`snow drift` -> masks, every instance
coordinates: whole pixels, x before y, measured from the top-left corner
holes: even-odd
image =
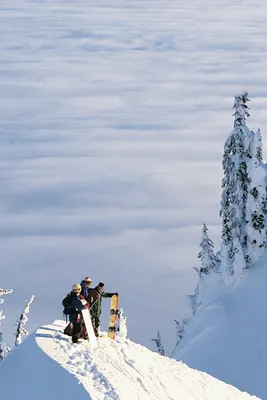
[[[267,370],[267,314],[266,310],[267,298],[266,284],[267,280],[267,252],[261,259],[254,265],[234,287],[230,287],[223,292],[219,291],[217,282],[212,285],[209,281],[209,286],[212,290],[213,298],[198,310],[197,314],[188,322],[184,338],[174,356],[176,360],[181,360],[191,367],[204,371],[221,380],[251,394],[255,394],[265,400],[267,399],[267,386],[266,382]],[[214,296],[214,288],[217,288],[217,292]]]
[[[257,399],[204,373],[193,370],[183,364],[157,354],[140,345],[134,343],[127,339],[118,338],[115,342],[105,337],[99,339],[99,348],[90,351],[89,343],[84,341],[82,344],[74,345],[70,343],[70,339],[62,334],[65,323],[61,321],[56,321],[51,325],[45,326],[39,329],[28,338],[3,361],[0,366],[1,388],[1,398],[18,398],[30,400],[65,399],[73,398],[99,400],[119,399],[124,400],[144,400],[148,399],[159,400],[175,399],[192,400],[240,400]]]

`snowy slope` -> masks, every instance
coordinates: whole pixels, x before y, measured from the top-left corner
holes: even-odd
[[[65,324],[61,321],[56,321],[52,324],[41,328],[27,339],[0,365],[1,389],[2,398],[18,398],[30,400],[59,399],[59,398],[70,399],[75,395],[78,399],[106,400],[110,399],[141,400],[151,399],[156,400],[175,399],[190,400],[242,400],[256,398],[251,396],[223,383],[204,373],[193,370],[183,364],[167,358],[162,357],[140,345],[135,344],[129,340],[119,339],[112,341],[104,337],[99,340],[99,348],[91,352],[87,341],[79,345],[72,345],[68,337],[63,335],[62,331]]]
[[[244,391],[258,396],[267,400],[267,385],[266,381],[267,371],[267,293],[266,289],[267,275],[267,254],[265,254],[245,276],[236,287],[220,294],[217,293],[216,299],[199,312],[188,324],[184,340],[175,355],[176,360],[182,360],[191,367],[199,369],[208,373],[215,377],[233,385]]]

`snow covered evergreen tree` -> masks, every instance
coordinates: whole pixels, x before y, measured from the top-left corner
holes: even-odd
[[[162,344],[161,337],[159,329],[157,333],[157,338],[150,339],[155,342],[157,347],[158,353],[163,356],[165,356],[165,350]]]
[[[233,282],[244,273],[245,269],[249,268],[251,264],[257,260],[262,253],[265,246],[265,239],[266,233],[264,217],[266,212],[266,195],[265,180],[266,174],[265,169],[262,164],[262,148],[260,131],[254,132],[249,130],[246,124],[246,118],[249,117],[248,108],[247,104],[250,100],[246,91],[240,95],[235,97],[234,107],[234,129],[227,139],[225,144],[223,160],[223,165],[224,175],[222,183],[223,188],[220,215],[222,218],[222,239],[221,254],[223,267],[222,271],[224,283]]]
[[[170,358],[172,358],[176,351],[183,338],[185,330],[185,327],[187,323],[187,319],[183,319],[181,323],[176,320],[174,320],[176,324],[176,326],[177,338],[176,343],[171,353]]]
[[[3,341],[3,335],[0,331],[0,361],[4,359],[10,350]],[[11,289],[0,289],[0,296],[4,295],[5,294],[9,294],[13,292],[13,290]],[[0,327],[1,325],[1,320],[4,320],[5,318],[5,317],[2,310],[0,310]],[[5,301],[2,299],[0,299],[0,304],[1,304]]]
[[[246,211],[250,179],[248,175],[248,163],[252,157],[250,153],[250,146],[252,134],[246,125],[246,118],[249,117],[247,102],[251,100],[247,97],[249,93],[245,92],[240,95],[235,97],[234,110],[234,129],[226,141],[224,149],[223,164],[224,175],[222,183],[222,189],[223,187],[220,216],[222,217],[222,245],[221,254],[224,266],[223,276],[225,282],[232,281],[238,276],[242,274],[247,265],[247,252]]]
[[[194,294],[187,296],[187,304],[191,309],[193,315],[195,315],[199,306],[209,298],[209,293],[210,291],[209,286],[212,280],[207,277],[213,273],[218,273],[219,268],[220,264],[220,260],[217,253],[215,256],[213,249],[214,249],[214,243],[209,237],[208,233],[208,229],[205,223],[203,223],[202,234],[200,246],[200,251],[198,257],[201,261],[200,268],[192,267],[197,273],[199,278],[197,284]],[[216,277],[217,280],[221,278]]]
[[[247,268],[258,259],[263,253],[266,246],[266,225],[265,221],[266,209],[266,169],[262,161],[262,139],[260,129],[255,132],[252,132],[252,140],[250,146],[250,150],[252,157],[248,172],[250,177],[250,182],[248,190],[247,212],[246,219],[248,221],[247,232]]]
[[[187,306],[191,309],[192,313],[192,315],[195,315],[199,306],[201,305],[201,302],[199,300],[199,284],[197,284],[195,291],[193,295],[188,295],[186,299],[186,302]],[[197,271],[198,271],[196,268],[194,269]]]
[[[24,336],[28,335],[28,332],[24,327],[28,320],[27,314],[28,314],[30,310],[30,306],[34,299],[34,294],[29,301],[26,301],[26,304],[18,322],[17,323],[17,330],[16,335],[15,346],[18,346],[22,341],[22,336]]]
[[[204,274],[208,274],[215,270],[216,270],[217,262],[216,257],[213,250],[214,249],[214,245],[211,239],[209,238],[208,233],[208,229],[205,223],[203,223],[202,233],[202,237],[200,245],[201,250],[198,255],[198,257],[201,261],[201,265],[199,270],[200,276],[200,277]]]
[[[217,273],[220,269],[221,263],[221,250],[218,250],[215,255],[216,265],[216,271]]]
[[[126,339],[127,337],[127,325],[126,323],[127,319],[128,318],[123,315],[123,309],[120,309],[120,325],[118,333],[118,337],[119,336]]]
[[[0,361],[4,360],[4,359],[10,351],[11,350],[3,341],[3,335],[0,331]]]

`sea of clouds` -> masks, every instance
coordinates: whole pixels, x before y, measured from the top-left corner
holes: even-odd
[[[250,129],[261,127],[264,145],[267,138],[267,112],[266,80],[267,60],[266,36],[267,5],[262,1],[240,1],[126,0],[78,1],[48,0],[44,1],[14,0],[7,5],[0,4],[0,235],[0,287],[13,288],[15,292],[4,300],[3,308],[7,318],[3,323],[3,331],[12,345],[13,324],[22,311],[24,300],[35,294],[28,326],[30,330],[61,316],[61,300],[73,284],[90,274],[95,284],[103,280],[108,291],[118,291],[128,322],[129,336],[134,340],[154,348],[150,340],[160,328],[167,350],[175,343],[175,326],[172,319],[180,319],[186,315],[185,296],[194,290],[197,277],[191,268],[198,265],[197,255],[203,220],[207,223],[211,237],[219,247],[220,229],[219,215],[222,171],[221,164],[224,142],[233,125],[232,108],[234,96],[247,89],[252,99]],[[108,304],[104,303],[102,329],[106,329]]]

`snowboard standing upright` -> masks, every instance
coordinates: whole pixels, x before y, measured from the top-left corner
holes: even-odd
[[[82,314],[85,325],[87,331],[88,337],[90,344],[91,348],[94,349],[98,347],[98,343],[96,338],[92,323],[89,310],[87,309],[83,310],[82,309]]]
[[[108,332],[108,337],[114,340],[115,338],[115,332],[118,331],[119,313],[119,308],[118,310],[119,302],[119,296],[114,295],[113,297],[112,295],[110,306],[110,316]]]

